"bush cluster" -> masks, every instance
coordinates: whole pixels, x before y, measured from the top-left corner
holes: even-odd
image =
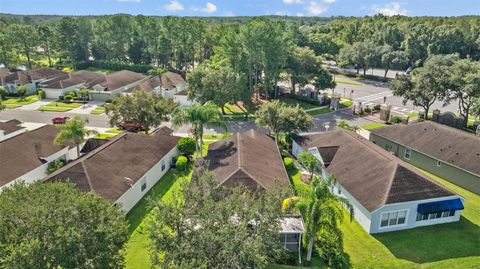
[[[176,161],[176,168],[180,171],[186,171],[188,166],[188,159],[184,156],[179,156]]]
[[[289,171],[294,169],[295,168],[294,161],[293,159],[289,157],[285,157],[283,160],[286,170],[288,170]]]
[[[112,61],[100,60],[96,60],[94,61],[85,61],[77,62],[75,65],[75,69],[80,70],[85,69],[89,67],[93,67],[103,69],[107,69],[117,71],[123,70],[127,70],[135,72],[147,74],[149,70],[151,70],[153,67],[149,65],[135,64],[131,64],[122,62]]]

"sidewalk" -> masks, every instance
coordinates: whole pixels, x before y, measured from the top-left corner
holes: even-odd
[[[25,110],[32,111],[36,110],[42,106],[43,106],[51,102],[53,102],[56,100],[54,99],[44,99],[40,100],[37,100],[39,101],[30,104],[24,105],[20,107],[19,107],[15,109],[21,110]]]

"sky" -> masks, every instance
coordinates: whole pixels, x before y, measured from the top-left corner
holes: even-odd
[[[89,15],[98,15],[124,13],[136,15],[138,14],[163,16],[167,15],[188,16],[248,16],[271,15],[306,16],[363,16],[381,13],[389,16],[397,14],[411,16],[445,16],[480,15],[480,0],[366,0],[0,0],[0,13],[25,14]]]

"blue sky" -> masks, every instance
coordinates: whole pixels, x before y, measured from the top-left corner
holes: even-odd
[[[339,15],[350,16],[357,16],[372,15],[378,13],[389,15],[401,14],[411,16],[421,16],[425,15],[440,16],[480,15],[480,0],[395,0],[391,1],[373,0],[0,0],[0,13],[27,14],[93,15],[111,14],[120,13],[154,15],[207,16],[225,16],[242,15],[246,16],[267,15],[314,16],[335,16]]]

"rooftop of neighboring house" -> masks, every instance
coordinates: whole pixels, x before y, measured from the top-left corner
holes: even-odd
[[[452,196],[456,194],[437,183],[408,164],[369,141],[354,133],[348,132],[340,129],[318,134],[304,136],[296,140],[305,149],[317,148],[326,164],[327,171],[335,176],[336,180],[362,205],[371,212],[385,205],[413,201],[435,198]]]
[[[233,187],[242,184],[252,189],[256,189],[260,187],[267,190],[272,189],[276,184],[289,185],[289,180],[282,159],[275,141],[266,135],[254,130],[250,130],[242,133],[237,133],[230,137],[216,142],[209,145],[208,153],[205,158],[209,163],[209,170],[213,171],[215,178],[219,184],[229,187]]]
[[[66,143],[63,145],[57,145],[52,142],[61,129],[51,125],[47,125],[31,131],[28,131],[0,142],[0,150],[1,154],[0,163],[0,187],[29,172],[45,163],[43,159],[50,156],[66,147],[73,147],[74,145],[70,143]]]
[[[126,92],[132,92],[135,90],[141,90],[147,93],[150,92],[154,91],[155,89],[156,88],[160,86],[160,80],[159,76],[154,76],[152,77],[137,85],[137,86],[130,89]]]
[[[161,85],[163,89],[170,90],[174,89],[177,85],[184,83],[185,83],[185,81],[181,75],[177,73],[173,73],[173,72],[168,71],[164,73],[163,73],[160,75]]]
[[[123,133],[112,139],[106,143],[95,148],[87,154],[56,171],[48,176],[45,181],[69,181],[74,183],[81,190],[87,192],[92,191],[109,200],[114,201],[118,200],[131,186],[139,180],[170,151],[177,145],[179,137],[172,136],[169,128],[164,127],[159,129],[151,135],[146,135],[131,133]]]
[[[468,133],[451,127],[429,121],[425,121],[419,123],[404,125],[392,125],[373,130],[374,134],[403,145],[442,161],[449,164],[462,168],[475,174],[480,175],[480,137]]]
[[[0,131],[4,131],[2,132],[6,135],[16,131],[25,128],[21,126],[21,122],[19,120],[13,119],[8,121],[2,122],[0,120]]]
[[[84,84],[85,87],[94,86],[92,85],[99,84],[94,82],[99,81],[105,81],[105,75],[100,73],[83,70],[73,72],[69,73],[68,72],[68,76],[54,79],[43,85],[44,88],[53,89],[64,89],[76,85]]]
[[[67,73],[56,69],[50,68],[41,68],[22,71],[23,70],[16,70],[12,71],[5,68],[0,68],[0,78],[2,84],[18,84],[22,85],[30,83],[34,81],[41,80],[49,80],[57,78],[65,78],[67,75]]]
[[[106,75],[106,80],[98,84],[103,87],[105,91],[111,91],[119,89],[127,86],[139,81],[144,80],[147,78],[145,75],[127,70],[123,70],[115,72]]]

